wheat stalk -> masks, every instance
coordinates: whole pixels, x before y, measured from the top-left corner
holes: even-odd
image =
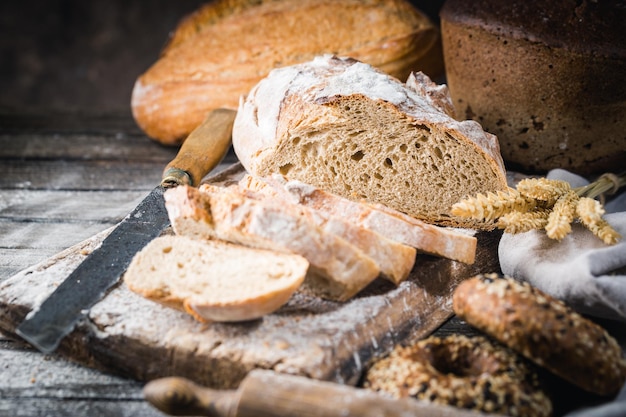
[[[519,182],[516,187],[494,193],[479,194],[474,197],[468,197],[453,205],[451,213],[456,216],[491,222],[496,221],[496,226],[508,233],[520,233],[536,229],[544,229],[548,237],[560,241],[571,232],[571,224],[575,221],[579,221],[596,236],[610,246],[622,238],[603,218],[605,211],[601,202],[594,199],[598,196],[603,201],[605,194],[613,194],[626,184],[626,173],[618,175],[608,173],[601,176],[595,181],[584,187],[571,188],[570,184],[565,181],[542,178],[528,178]]]
[[[536,206],[536,202],[523,196],[515,189],[509,188],[505,191],[499,191],[495,193],[479,194],[474,197],[467,198],[452,206],[451,213],[456,216],[472,218],[478,220],[492,221],[511,211],[526,212],[531,210]]]

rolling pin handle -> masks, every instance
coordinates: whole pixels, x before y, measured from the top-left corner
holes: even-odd
[[[214,390],[200,386],[185,378],[177,377],[168,377],[154,380],[145,385],[143,391],[144,398],[156,408],[165,413],[174,416],[198,416],[221,417],[235,417],[239,396],[236,391],[220,390]]]
[[[217,417],[405,417],[479,417],[485,415],[480,412],[408,398],[395,399],[361,388],[357,388],[336,383],[316,380],[307,377],[277,373],[269,370],[254,369],[241,382],[237,390],[218,391],[199,386],[184,378],[165,378],[149,382],[144,389],[144,397],[158,409],[170,415],[187,416],[191,415]]]

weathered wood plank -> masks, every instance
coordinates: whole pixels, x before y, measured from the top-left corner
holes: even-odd
[[[40,190],[48,189],[62,190],[149,190],[159,183],[163,168],[149,162],[101,160],[94,161],[68,160],[8,160],[3,162],[0,168],[0,189],[17,189]]]
[[[141,387],[141,383],[136,381],[121,378],[81,366],[54,355],[44,355],[36,351],[21,351],[1,350],[0,355],[0,363],[3,369],[14,377],[2,382],[2,392],[8,396],[19,397],[42,396],[53,396],[54,391],[64,390],[66,397],[102,399],[122,399],[135,400],[139,399],[135,392],[129,392],[129,388],[135,390]],[[67,380],[66,371],[72,371],[71,380]],[[19,353],[19,361],[15,360]]]
[[[147,191],[128,191],[124,190],[102,191],[69,191],[63,190],[59,191],[41,190],[3,190],[0,195],[0,220],[25,221],[44,221],[52,223],[74,223],[80,221],[107,223],[118,222],[136,206],[148,193]]]
[[[151,161],[157,164],[164,164],[173,158],[179,148],[162,146],[142,135],[130,135],[122,132],[115,134],[87,133],[78,133],[66,134],[33,132],[29,133],[20,132],[11,134],[0,134],[0,158],[7,158],[26,159],[33,158],[84,159],[138,160]]]
[[[17,228],[13,224],[5,222],[0,222],[0,248],[11,249],[55,249],[59,251],[86,239],[114,225],[113,224],[100,222],[54,223],[25,222],[21,227]]]
[[[7,417],[71,416],[126,417],[164,417],[165,415],[152,407],[146,402],[139,398],[135,400],[113,399],[98,399],[75,397],[65,397],[63,392],[54,391],[45,396],[30,397],[26,398],[5,396],[2,390],[0,390],[0,416]],[[140,392],[138,389],[138,397]]]
[[[81,415],[100,416],[159,416],[163,415],[143,401],[142,390],[143,384],[135,380],[122,378],[84,367],[55,355],[43,355],[23,342],[6,339],[3,334],[0,344],[0,367],[2,374],[8,376],[0,379],[0,416],[8,416]]]
[[[97,160],[84,161],[80,160],[25,160],[9,159],[0,163],[0,190],[13,190],[17,189],[36,190],[140,190],[149,191],[159,184],[165,164],[161,165],[149,161]],[[216,170],[222,169],[230,163],[226,159]]]
[[[3,190],[0,194],[0,281],[57,253],[121,221],[146,195],[147,191],[51,191]]]
[[[66,415],[128,416],[137,415],[162,415],[144,402],[141,390],[143,383],[110,375],[83,367],[53,355],[43,355],[36,351],[1,349],[0,354],[0,367],[9,378],[3,378],[0,384],[0,415],[13,416]],[[19,403],[20,408],[14,407]]]
[[[8,278],[29,267],[41,262],[59,252],[63,248],[39,248],[35,249],[23,248],[15,248],[11,249],[7,248],[0,248],[0,282]]]
[[[0,279],[4,279],[53,255],[121,221],[147,194],[149,190],[117,190],[105,191],[4,189],[0,188]],[[230,165],[228,158],[213,171],[218,172]],[[150,184],[150,189],[155,185]]]

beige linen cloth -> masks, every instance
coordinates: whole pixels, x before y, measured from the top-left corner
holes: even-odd
[[[565,302],[581,314],[619,321],[626,324],[626,192],[623,191],[605,205],[606,214],[605,218],[623,238],[615,245],[607,246],[579,223],[572,225],[572,232],[560,242],[548,238],[544,231],[532,231],[515,235],[504,233],[499,245],[499,256],[502,272],[517,279],[526,281],[547,293]],[[626,417],[626,384],[612,401],[598,406],[570,412],[566,417]],[[561,169],[548,172],[547,178],[566,180],[574,187],[586,185],[589,181]]]
[[[617,244],[610,246],[606,245],[583,226],[576,223],[572,225],[572,233],[559,242],[548,238],[544,231],[533,231],[517,234],[504,233],[499,245],[499,256],[502,272],[519,280],[527,281],[547,293],[563,301],[582,314],[626,322],[626,191],[604,205],[607,212],[604,217],[623,237]],[[567,180],[574,187],[588,184],[587,180],[563,170],[553,170],[548,173],[547,178]]]

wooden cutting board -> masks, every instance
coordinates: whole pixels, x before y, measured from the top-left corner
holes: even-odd
[[[477,233],[478,245],[475,264],[471,265],[427,255],[419,255],[409,279],[397,287],[379,278],[353,299],[345,303],[333,302],[298,293],[277,312],[251,322],[223,324],[201,324],[186,314],[149,301],[131,292],[122,282],[109,292],[62,342],[57,352],[83,365],[128,377],[145,380],[174,375],[186,377],[200,384],[216,388],[235,388],[250,370],[259,368],[353,385],[357,384],[364,368],[375,358],[387,354],[396,344],[419,339],[428,335],[452,315],[451,294],[460,281],[478,273],[499,271],[497,247],[501,235],[498,231]],[[38,306],[80,263],[110,233],[109,229],[34,266],[4,281],[0,287],[0,330],[16,338],[15,330],[29,311]]]

